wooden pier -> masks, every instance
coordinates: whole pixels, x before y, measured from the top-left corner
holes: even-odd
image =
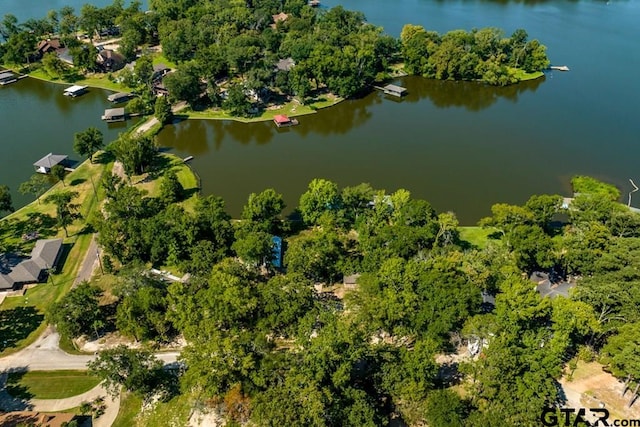
[[[552,70],[563,71],[570,71],[569,67],[565,65],[561,65],[563,66],[552,66],[548,67]]]

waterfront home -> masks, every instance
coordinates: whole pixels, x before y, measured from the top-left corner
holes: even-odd
[[[125,102],[134,97],[135,97],[135,95],[131,93],[116,93],[108,96],[107,99],[108,101],[116,104],[119,103]]]
[[[74,85],[64,90],[64,92],[63,92],[65,96],[76,97],[81,95],[85,93],[87,88],[87,86]]]
[[[294,126],[299,124],[297,120],[289,118],[287,115],[281,114],[283,115],[276,115],[273,120],[277,127],[285,127]]]
[[[62,247],[62,239],[37,240],[29,258],[24,259],[12,254],[2,254],[0,257],[0,290],[5,290],[16,289],[26,284],[38,283],[43,281],[47,278],[49,270],[54,268],[59,260]]]
[[[96,63],[101,67],[103,71],[108,72],[120,70],[122,68],[123,68],[126,62],[124,57],[120,54],[110,49],[101,49],[98,53],[96,59]]]
[[[44,174],[50,173],[52,167],[59,164],[65,166],[68,156],[49,153],[49,154],[45,156],[33,164],[35,168],[36,172]]]
[[[36,48],[36,57],[41,58],[47,53],[57,53],[64,48],[60,40],[58,39],[49,39],[45,40],[41,40],[38,44]]]
[[[103,120],[107,122],[120,122],[126,120],[126,114],[124,108],[116,108],[112,109],[106,109],[104,113],[101,118]]]

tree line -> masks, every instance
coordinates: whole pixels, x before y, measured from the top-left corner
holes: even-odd
[[[174,203],[180,198],[166,196],[150,197],[115,178],[109,178],[104,218],[95,223],[117,279],[115,307],[109,315],[99,303],[101,290],[90,284],[75,289],[52,311],[51,320],[70,336],[99,334],[104,322],[137,340],[164,341],[181,334],[188,343],[181,356],[185,368],[179,378],[181,393],[192,393],[232,422],[265,425],[386,425],[391,417],[402,417],[406,422],[448,426],[536,425],[544,407],[563,406],[557,383],[567,361],[598,359],[637,392],[639,381],[638,328],[640,217],[618,202],[618,189],[584,176],[573,179],[576,195],[568,207],[558,195],[534,195],[523,205],[496,204],[480,224],[493,232],[481,248],[463,240],[453,212],[436,213],[427,201],[414,199],[406,189],[388,193],[365,184],[342,188],[327,179],[312,180],[293,213],[284,217],[284,200],[273,188],[250,195],[239,220],[233,222],[217,196],[201,197],[192,212]],[[578,282],[568,297],[541,297],[528,275],[541,271]],[[435,358],[471,341],[482,343],[476,356],[463,359],[452,376],[444,373]],[[192,275],[188,282],[168,283],[146,272],[149,265],[171,265]],[[284,238],[284,269],[273,267],[273,235]],[[358,274],[357,285],[343,295],[329,291],[351,274]],[[76,311],[80,329],[67,330],[63,313]],[[495,305],[482,304],[485,294],[495,295]],[[147,387],[159,381],[150,370]]]
[[[33,62],[35,46],[38,40],[58,34],[70,51],[77,69],[84,71],[97,71],[96,48],[76,38],[77,31],[82,30],[90,37],[112,29],[120,36],[120,52],[128,61],[145,54],[141,47],[160,43],[165,57],[178,65],[164,82],[173,100],[184,100],[202,106],[222,106],[236,115],[249,115],[256,104],[274,97],[295,95],[303,104],[310,94],[325,90],[345,98],[353,97],[388,75],[391,65],[403,62],[408,73],[446,80],[481,80],[492,85],[504,85],[517,82],[520,78],[519,70],[530,72],[541,71],[549,65],[544,46],[536,40],[528,41],[525,30],[518,30],[506,39],[498,28],[486,28],[469,32],[458,30],[442,35],[415,25],[405,25],[399,39],[386,35],[381,28],[368,23],[361,12],[346,10],[340,6],[325,10],[310,7],[305,0],[257,0],[246,2],[200,0],[180,3],[166,0],[152,0],[148,14],[141,10],[141,3],[133,0],[126,8],[123,0],[115,0],[113,4],[102,8],[86,4],[78,14],[70,7],[52,11],[43,19],[31,19],[20,25],[14,15],[6,14],[0,25],[0,35],[5,41],[0,46],[0,55],[4,62],[19,64]],[[151,84],[152,70],[136,66],[134,70],[126,69],[118,79],[131,88],[142,89]],[[50,75],[60,77],[71,70],[54,54],[47,54],[42,60],[42,66]],[[279,60],[289,60],[288,65],[277,68]]]

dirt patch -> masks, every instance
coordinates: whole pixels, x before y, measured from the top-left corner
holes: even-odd
[[[622,396],[624,384],[612,375],[602,370],[602,365],[595,362],[589,363],[579,362],[576,370],[573,375],[573,380],[569,380],[566,375],[559,381],[566,400],[564,407],[577,408],[592,408],[603,407],[609,410],[611,419],[640,419],[640,403],[636,402],[631,408],[626,408],[633,391],[629,390]],[[587,421],[595,421],[594,417]]]

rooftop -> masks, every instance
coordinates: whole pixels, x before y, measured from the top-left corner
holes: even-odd
[[[33,164],[35,165],[33,166],[40,167],[50,168],[65,161],[69,157],[66,155],[62,155],[50,153]]]
[[[120,108],[106,109],[104,113],[104,117],[109,117],[124,116],[125,114],[125,108],[122,107]]]
[[[276,115],[273,120],[277,123],[286,123],[291,121],[291,119],[286,115]]]
[[[80,92],[86,89],[88,87],[86,86],[74,85],[70,87],[65,89],[64,92],[69,93],[75,93]]]

